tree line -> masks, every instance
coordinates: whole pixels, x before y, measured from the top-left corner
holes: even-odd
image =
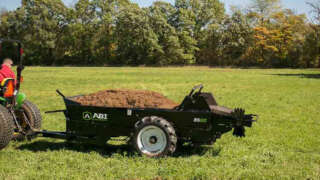
[[[305,14],[297,14],[292,10],[281,7],[280,0],[254,0],[245,8],[232,7],[232,13],[227,13],[223,3],[218,0],[176,0],[174,4],[158,1],[154,2],[151,6],[142,8],[128,0],[79,0],[73,7],[68,7],[60,0],[22,0],[22,6],[14,11],[0,10],[0,38],[20,39],[24,44],[25,54],[25,62],[30,65],[146,65],[155,66],[178,65],[242,66],[279,67],[300,67],[305,68],[320,67],[320,1],[309,2],[309,6],[313,8],[313,19],[309,21]]]

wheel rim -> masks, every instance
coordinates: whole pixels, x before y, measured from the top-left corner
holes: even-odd
[[[147,126],[143,128],[142,128],[139,133],[137,139],[137,143],[138,147],[142,153],[150,155],[153,155],[158,154],[164,151],[167,145],[167,140],[165,132],[160,128],[156,126]]]

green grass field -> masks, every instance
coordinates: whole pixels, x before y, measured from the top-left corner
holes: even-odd
[[[260,115],[259,121],[251,128],[246,129],[247,137],[242,139],[233,137],[231,132],[224,135],[212,146],[204,146],[200,149],[193,149],[189,147],[171,157],[156,159],[151,159],[137,155],[124,144],[109,145],[103,148],[77,144],[73,145],[67,145],[61,140],[38,138],[29,142],[12,142],[7,148],[0,152],[0,179],[152,179],[156,178],[171,179],[320,179],[320,70],[296,70],[280,69],[272,70],[250,69],[221,69],[198,67],[172,68],[57,68],[27,67],[24,73],[24,81],[22,88],[30,100],[39,106],[43,116],[43,129],[54,130],[65,130],[65,120],[62,114],[47,115],[43,112],[50,110],[63,109],[64,105],[61,98],[55,94],[55,89],[59,88],[63,93],[69,96],[94,92],[105,89],[146,89],[160,92],[179,103],[193,86],[201,83],[205,85],[205,91],[213,92],[219,104],[229,107],[244,107],[248,113],[255,113]]]

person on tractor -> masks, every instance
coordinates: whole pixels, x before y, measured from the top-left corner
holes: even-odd
[[[23,53],[22,44],[19,40],[3,39],[0,38],[0,56],[3,56],[1,49],[1,45],[5,42],[11,44],[16,51],[17,56],[16,61],[17,68],[16,75],[12,69],[13,62],[10,58],[5,58],[0,68],[0,150],[4,148],[8,145],[11,140],[22,140],[27,138],[30,139],[36,137],[36,132],[41,128],[41,124],[42,120],[40,112],[36,105],[26,99],[26,95],[20,91],[20,85],[22,81],[22,72],[24,68],[23,63]]]
[[[5,60],[4,58],[2,65],[1,64],[0,75],[0,82],[1,82],[6,79],[15,79],[16,77],[15,78],[15,73],[13,72],[11,68],[12,68],[13,62],[11,59],[7,58]]]

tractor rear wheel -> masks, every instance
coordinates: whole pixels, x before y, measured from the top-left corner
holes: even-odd
[[[169,122],[162,118],[154,116],[146,117],[136,123],[135,128],[135,132],[133,137],[134,145],[136,149],[141,155],[145,155],[149,157],[162,157],[173,153],[176,149],[177,137],[175,131],[173,127]]]
[[[23,110],[19,112],[16,112],[16,115],[20,125],[24,132],[24,134],[19,133],[15,134],[14,133],[13,139],[16,140],[20,141],[21,140],[25,140],[25,138],[32,139],[36,137],[32,132],[33,132],[32,129],[40,129],[41,127],[42,119],[41,114],[39,110],[36,105],[35,105],[26,99],[25,101],[21,108]],[[30,123],[31,127],[29,125]]]
[[[8,145],[12,138],[13,132],[13,119],[12,117],[6,108],[1,105],[0,106],[0,150],[4,148]]]

